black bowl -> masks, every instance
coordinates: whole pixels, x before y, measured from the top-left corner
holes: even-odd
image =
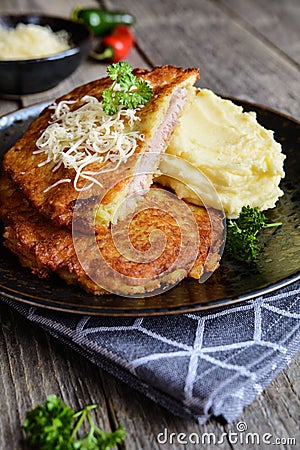
[[[47,26],[54,32],[64,30],[69,34],[71,48],[67,50],[47,57],[23,60],[14,60],[0,61],[0,94],[12,95],[16,96],[41,92],[53,88],[75,71],[83,60],[87,55],[90,48],[92,38],[91,31],[83,24],[67,19],[56,17],[31,14],[29,15],[10,15],[0,16],[0,25],[9,28],[14,28],[20,23]]]

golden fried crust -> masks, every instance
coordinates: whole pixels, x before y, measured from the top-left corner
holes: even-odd
[[[139,263],[128,259],[119,252],[114,243],[111,230],[104,227],[99,228],[97,233],[97,245],[104,259],[114,271],[133,278],[131,284],[128,288],[128,294],[134,292],[141,292],[139,284],[139,278],[146,278],[157,280],[142,289],[146,290],[160,287],[159,273],[165,272],[168,277],[168,271],[173,262],[172,273],[167,280],[169,284],[176,283],[182,275],[200,278],[204,271],[214,271],[219,266],[221,240],[217,239],[213,243],[212,232],[212,224],[206,210],[202,207],[190,206],[198,227],[200,240],[197,258],[189,275],[188,271],[191,265],[190,252],[186,251],[180,261],[180,265],[176,265],[176,260],[181,249],[182,233],[189,237],[190,229],[188,224],[179,227],[175,220],[168,214],[161,210],[154,208],[139,212],[130,223],[129,234],[130,240],[136,250],[144,252],[150,249],[149,236],[152,231],[157,229],[163,232],[166,239],[166,245],[164,251],[152,261],[147,263]],[[9,179],[2,176],[0,180],[0,217],[5,223],[5,245],[12,251],[17,254],[22,264],[29,268],[40,277],[44,277],[54,272],[71,284],[78,284],[87,291],[96,294],[102,294],[107,292],[88,277],[79,262],[75,250],[71,232],[64,228],[56,228],[50,222],[39,215],[37,211],[32,208],[22,194],[12,183]],[[85,254],[89,256],[85,265],[88,269],[88,273],[93,277],[97,277],[99,269],[98,260],[93,258],[93,244],[85,234],[78,239],[77,250],[83,248]],[[118,276],[113,276],[109,270],[104,276],[109,277],[110,285],[114,290],[118,290],[120,282]],[[222,223],[221,216],[216,212],[212,212],[213,226],[218,227],[218,237],[222,230]],[[209,249],[213,249],[212,262],[207,265],[207,258]],[[187,245],[194,245],[192,240]]]
[[[49,218],[57,225],[64,225],[71,229],[74,204],[79,194],[75,189],[72,182],[60,184],[47,192],[44,191],[58,181],[67,178],[75,179],[75,171],[71,169],[66,169],[62,166],[53,173],[54,163],[49,163],[41,167],[38,165],[45,160],[45,155],[32,153],[36,150],[35,143],[47,126],[51,117],[51,111],[47,107],[17,142],[4,156],[3,163],[3,168],[20,188],[25,196],[41,213]],[[139,111],[140,121],[135,130],[145,135],[145,140],[138,142],[137,153],[147,151],[148,144],[154,137],[156,131],[162,122],[167,111],[172,94],[181,87],[191,88],[199,76],[199,71],[195,69],[186,69],[169,66],[156,67],[151,71],[138,69],[134,70],[137,76],[149,82],[153,89],[153,95],[150,101]],[[103,90],[111,86],[112,81],[108,77],[99,80],[93,81],[77,88],[58,99],[56,103],[63,100],[80,100],[84,95],[94,96],[101,102]],[[107,204],[111,202],[120,191],[124,190],[129,181],[128,180],[118,184],[103,201]],[[103,165],[93,165],[93,169],[101,169]],[[153,179],[148,179],[149,186]],[[70,105],[71,109],[77,106]]]

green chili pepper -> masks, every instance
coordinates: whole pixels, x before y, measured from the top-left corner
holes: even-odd
[[[95,36],[104,36],[111,33],[111,32],[117,25],[122,24],[129,26],[135,25],[135,18],[131,14],[124,12],[103,10],[95,8],[89,8],[83,9],[79,7],[75,7],[73,11],[71,16],[73,20],[85,23],[87,25],[91,28]]]

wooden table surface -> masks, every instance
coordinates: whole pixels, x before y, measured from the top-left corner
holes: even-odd
[[[136,67],[149,67],[153,65],[170,64],[187,67],[195,66],[201,68],[201,80],[198,86],[210,88],[218,93],[256,102],[278,110],[299,119],[300,7],[299,0],[163,0],[133,0],[129,1],[105,0],[101,4],[110,8],[130,10],[137,18],[135,30],[137,45],[126,61]],[[24,419],[25,411],[42,402],[49,393],[56,393],[74,408],[95,402],[99,402],[98,421],[107,431],[123,423],[127,433],[125,444],[120,447],[127,450],[188,449],[194,449],[195,445],[169,445],[158,444],[156,437],[165,427],[171,432],[215,433],[219,437],[225,431],[234,430],[236,424],[226,425],[213,420],[203,426],[175,417],[121,382],[93,365],[48,336],[36,326],[28,326],[28,322],[5,306],[1,306],[0,371],[0,450],[22,449],[22,436],[20,424]],[[300,393],[299,359],[295,359],[251,405],[246,408],[240,419],[248,423],[248,431],[284,436],[298,436],[298,449],[300,444],[299,429]],[[54,89],[40,94],[25,96],[18,99],[0,99],[0,115],[45,100],[51,100],[68,91],[75,86],[104,75],[107,66],[86,60],[73,75]],[[52,0],[47,2],[42,0],[0,0],[0,13],[40,12],[68,17],[74,5],[96,6],[98,2],[85,0]],[[221,448],[240,448],[226,441]],[[293,448],[282,444],[278,448]],[[205,448],[209,449],[214,447],[208,444]]]

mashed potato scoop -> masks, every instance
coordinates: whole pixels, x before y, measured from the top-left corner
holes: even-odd
[[[272,131],[266,129],[258,123],[254,112],[243,112],[242,107],[236,105],[231,101],[223,99],[207,89],[196,90],[196,96],[186,108],[169,144],[167,153],[184,159],[191,163],[205,175],[213,184],[220,198],[227,217],[236,218],[239,214],[243,206],[247,205],[264,210],[274,207],[278,199],[283,193],[279,186],[280,181],[284,176],[283,164],[285,157],[282,152],[281,145],[274,140]],[[156,181],[173,189],[179,197],[194,203],[199,204],[199,194],[204,198],[207,205],[215,207],[205,190],[206,186],[198,182],[197,171],[190,170],[182,175],[185,179],[185,186],[173,177],[160,176]],[[180,165],[180,161],[174,159],[169,163],[173,164],[172,171],[174,176],[188,166]]]

